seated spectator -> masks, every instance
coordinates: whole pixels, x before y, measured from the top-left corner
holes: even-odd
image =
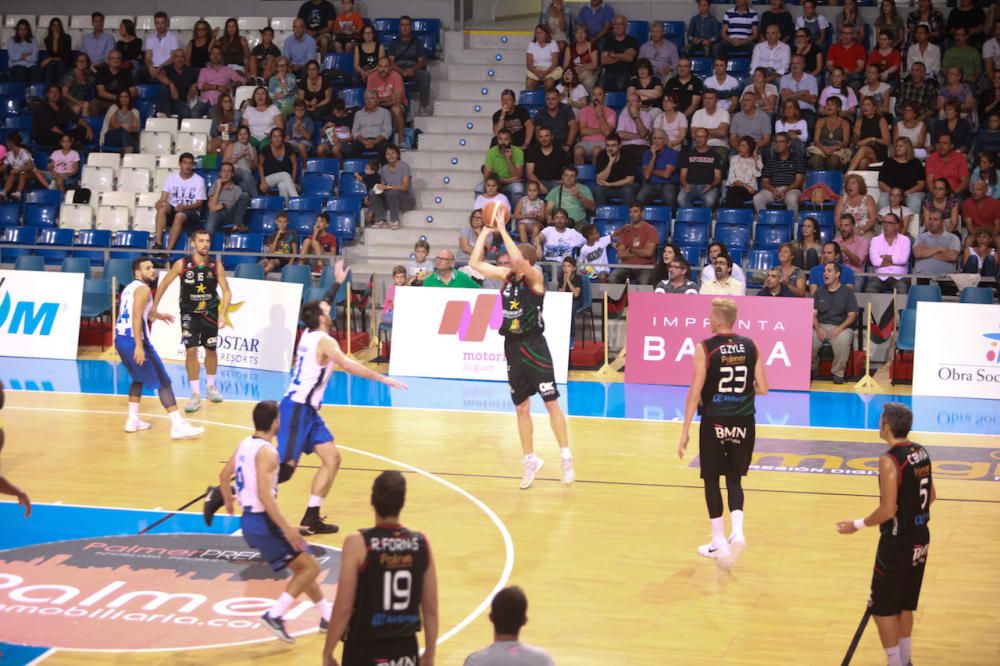
[[[668,269],[668,275],[667,279],[658,281],[654,289],[654,293],[675,294],[699,294],[699,288],[697,284],[690,279],[690,267],[687,261],[681,256],[676,256],[671,259],[667,265]]]
[[[119,51],[122,55],[123,62],[122,65],[125,69],[134,70],[140,69],[143,65],[143,40],[136,35],[135,22],[131,19],[121,19],[118,30],[119,39],[115,43],[114,49]]]
[[[757,293],[758,296],[772,297],[797,297],[789,288],[786,283],[782,278],[781,269],[777,267],[772,267],[766,271],[766,275],[763,286]]]
[[[552,132],[554,145],[562,148],[568,155],[572,154],[573,147],[577,140],[579,127],[575,114],[567,105],[561,103],[559,95],[555,90],[548,90],[545,95],[545,106],[535,117],[533,123],[535,132],[542,127],[548,127]],[[603,97],[600,98],[603,104]],[[596,97],[596,92],[592,94]]]
[[[799,27],[796,31],[795,43],[792,55],[800,55],[803,59],[804,67],[804,71],[811,75],[819,81],[824,75],[826,71],[824,59],[824,51],[823,47],[811,41],[810,36],[807,30]]]
[[[6,46],[8,54],[8,75],[12,81],[27,84],[39,83],[43,81],[45,73],[39,63],[39,47],[37,39],[33,35],[31,27],[27,20],[19,19],[12,35],[8,38]]]
[[[246,211],[249,206],[252,192],[246,192],[234,181],[235,169],[234,164],[224,161],[220,167],[219,177],[209,193],[207,202],[208,214],[204,228],[211,234],[221,227],[228,227],[233,231],[245,230],[244,219]]]
[[[458,237],[459,250],[456,254],[456,267],[461,268],[467,267],[477,239],[484,226],[484,222],[481,210],[476,209],[469,216],[469,226],[463,228]],[[497,258],[497,249],[496,245],[499,239],[499,233],[490,233],[484,249],[488,261]]]
[[[333,3],[328,0],[306,0],[300,7],[297,13],[297,18],[303,20],[305,33],[314,40],[323,55],[332,49],[341,52],[343,48],[334,48],[340,44],[333,44],[333,36],[337,18],[337,13]],[[348,21],[352,30],[354,26],[352,12],[348,16]],[[353,8],[353,0],[347,0],[348,5]],[[361,26],[361,17],[358,15],[358,25]],[[344,11],[348,11],[346,5]]]
[[[212,122],[209,133],[210,139],[208,146],[207,153],[222,153],[236,138],[236,129],[240,124],[243,115],[234,108],[233,96],[227,93],[223,93],[218,96],[217,102],[213,108],[210,115]]]
[[[132,105],[132,97],[126,89],[119,93],[118,103],[110,108],[105,116],[102,132],[101,144],[107,147],[123,149],[124,153],[139,153],[141,123],[139,111]]]
[[[175,51],[181,48],[176,34],[169,30],[169,18],[166,12],[160,11],[154,14],[154,33],[147,36],[144,41],[145,50],[144,54],[145,72],[149,81],[159,80],[163,85],[167,85],[165,78],[160,71],[171,63]],[[188,65],[187,57],[182,49],[183,62]],[[94,55],[90,53],[92,62],[94,59]],[[197,79],[197,71],[193,76]]]
[[[426,278],[434,272],[435,268],[435,261],[427,258],[430,252],[430,246],[426,240],[420,239],[415,243],[413,257],[406,265],[407,284],[411,286],[421,286]]]
[[[979,130],[976,134],[973,144],[972,151],[972,156],[974,161],[978,161],[981,155],[986,153],[995,155],[1000,149],[1000,113],[994,112],[989,114],[988,121],[988,126]]]
[[[580,110],[589,104],[589,92],[579,81],[576,72],[572,69],[564,69],[560,82],[556,85],[555,89],[559,94],[561,103],[570,107],[578,118]]]
[[[873,197],[869,194],[863,178],[857,174],[849,174],[844,178],[843,192],[836,205],[834,215],[835,219],[841,219],[842,215],[847,214],[851,215],[857,226],[858,233],[870,238],[874,234],[876,222],[878,221],[876,203]]]
[[[315,123],[306,113],[306,102],[300,99],[295,102],[293,116],[285,123],[288,131],[287,142],[297,153],[302,164],[308,159],[308,154],[312,147],[315,130]]]
[[[918,26],[914,34],[915,39],[907,51],[904,75],[912,70],[918,62],[923,66],[927,78],[938,79],[941,68],[941,52],[938,46],[930,42],[927,26]]]
[[[692,64],[690,59],[685,57],[679,60],[677,75],[664,82],[664,94],[675,94],[679,108],[689,120],[702,104],[704,89],[702,80],[692,74]]]
[[[731,156],[726,184],[725,207],[738,208],[750,207],[758,190],[758,181],[762,172],[762,162],[760,157],[756,152],[756,142],[752,137],[744,136],[739,139],[736,153]]]
[[[725,10],[722,26],[721,38],[714,51],[714,56],[726,59],[749,56],[760,35],[759,16],[749,8],[747,0],[735,0],[734,8]]]
[[[365,25],[361,32],[361,41],[354,50],[354,70],[363,83],[367,81],[368,76],[376,70],[380,59],[386,56],[383,46],[379,43],[373,26]]]
[[[244,77],[234,69],[224,64],[222,48],[216,45],[210,49],[208,65],[200,70],[198,75],[197,84],[200,91],[200,104],[191,111],[193,117],[204,117],[217,104],[220,93],[233,94],[237,85],[243,85]]]
[[[894,213],[900,219],[901,229],[913,238],[919,233],[920,221],[920,208],[912,209],[905,205],[906,199],[901,188],[895,187],[890,190],[888,204],[878,209],[878,219],[881,219],[885,214]]]
[[[333,102],[330,116],[325,117],[321,132],[320,143],[317,149],[317,154],[321,157],[332,156],[338,159],[343,159],[351,150],[352,132],[355,110],[346,108],[343,99],[337,98]]]
[[[594,191],[594,200],[597,205],[605,205],[610,197],[620,198],[625,205],[631,205],[635,200],[639,187],[636,181],[636,169],[637,165],[631,153],[623,150],[621,138],[615,133],[611,133],[606,140],[606,149],[600,152],[595,160],[596,184]]]
[[[958,0],[957,5],[949,11],[948,19],[945,27],[947,36],[953,39],[957,39],[959,31],[963,30],[968,34],[976,34],[971,40],[974,47],[982,47],[987,20],[984,8],[976,3],[968,0]]]
[[[539,186],[539,193],[544,198],[552,188],[558,185],[562,175],[562,169],[570,163],[566,154],[552,143],[552,130],[546,127],[539,130],[536,134],[536,143],[529,147],[525,155],[526,173],[525,181],[529,183],[536,182]]]
[[[649,40],[639,48],[638,59],[648,61],[650,65],[650,76],[655,77],[661,81],[671,75],[677,70],[679,54],[676,46],[665,38],[665,29],[662,21],[650,21]]]
[[[868,280],[866,291],[870,293],[886,293],[891,292],[906,293],[908,288],[908,279],[899,276],[907,274],[910,256],[911,241],[906,235],[899,233],[900,220],[891,212],[882,218],[882,233],[872,239],[869,249],[869,259],[876,276]]]
[[[260,192],[266,195],[271,187],[277,188],[278,194],[287,200],[298,195],[298,191],[296,187],[299,165],[295,152],[285,140],[285,134],[283,129],[278,126],[271,130],[268,144],[260,148],[258,159],[258,169],[260,184]]]
[[[917,31],[921,26],[926,28],[929,38],[935,43],[940,43],[944,35],[945,19],[942,13],[933,7],[932,0],[918,0],[918,8],[907,15],[906,22],[907,40],[912,43],[916,41]]]
[[[910,77],[902,83],[899,90],[895,112],[899,116],[904,116],[905,104],[913,105],[916,119],[920,121],[926,121],[936,114],[937,108],[938,87],[935,81],[925,79],[925,65],[917,64],[910,69]],[[922,144],[915,143],[915,147],[922,147]]]
[[[898,136],[893,143],[892,156],[884,161],[879,171],[878,183],[880,192],[877,206],[882,207],[888,204],[890,191],[894,188],[899,188],[905,197],[906,206],[915,211],[920,209],[925,193],[926,186],[924,166],[915,158],[913,145],[907,136]]]
[[[745,284],[737,280],[732,276],[733,260],[728,254],[721,254],[712,261],[712,268],[714,268],[714,276],[707,280],[703,277],[700,289],[700,294],[717,295],[745,295],[746,291]],[[708,266],[703,271],[703,275],[710,271]]]
[[[391,337],[391,326],[393,322],[393,318],[395,294],[396,287],[405,286],[407,279],[406,270],[405,266],[398,265],[393,268],[392,273],[393,284],[389,285],[386,290],[385,299],[382,306],[381,323],[390,326],[388,333]]]
[[[540,23],[545,23],[549,28],[552,40],[558,44],[561,51],[566,49],[569,43],[569,39],[567,35],[568,27],[570,23],[569,13],[562,0],[551,0],[548,6],[542,13]]]
[[[997,261],[996,250],[993,244],[992,235],[988,229],[980,228],[970,238],[972,242],[966,245],[963,252],[962,273],[978,274],[984,277],[997,277]]]
[[[862,85],[864,77],[864,69],[867,58],[866,48],[856,40],[856,26],[850,23],[846,23],[838,29],[839,40],[828,48],[826,57],[827,69],[832,73],[833,69],[838,67],[844,70],[846,84],[856,90]]]
[[[961,255],[962,245],[957,235],[944,230],[940,211],[929,211],[927,218],[927,229],[922,233],[918,235],[912,246],[914,261],[913,274],[938,277],[957,272],[957,262]]]
[[[818,221],[813,217],[804,217],[800,223],[798,240],[794,242],[794,251],[793,264],[808,271],[818,265],[820,261],[820,254],[822,250],[822,243]]]
[[[36,167],[31,154],[23,145],[22,137],[18,131],[12,131],[7,134],[6,144],[7,150],[0,169],[0,174],[6,175],[6,180],[0,201],[21,201],[23,193],[29,182],[34,179],[43,187],[48,187],[48,182],[45,178],[44,173]]]
[[[575,257],[571,256],[565,256],[562,261],[562,272],[559,278],[559,291],[571,293],[573,298],[572,307],[574,313],[578,311],[582,303],[582,298],[581,298],[583,279],[579,274],[577,270],[577,261]],[[573,346],[573,338],[571,334],[570,343],[571,350]]]
[[[783,0],[770,0],[770,8],[761,15],[760,27],[765,36],[768,27],[774,25],[778,27],[780,40],[788,46],[793,42],[795,30],[795,21],[790,12],[785,8]]]
[[[895,0],[884,0],[880,3],[879,16],[875,21],[873,27],[878,35],[885,33],[888,37],[891,48],[896,49],[902,49],[906,39],[906,29],[904,21],[899,15],[896,9]]]
[[[580,139],[573,149],[574,163],[583,164],[589,159],[592,163],[596,161],[596,157],[606,145],[605,141],[606,137],[614,132],[617,124],[616,112],[605,104],[605,93],[603,88],[596,86],[592,91],[590,104],[580,110],[578,118],[578,127]]]
[[[667,145],[667,133],[662,130],[653,130],[653,143],[642,156],[642,175],[643,185],[635,199],[643,206],[652,203],[654,199],[661,199],[669,206],[675,206],[677,202],[677,189],[680,182],[680,155],[674,149]],[[714,157],[714,153],[706,147],[705,151],[709,153]]]
[[[638,97],[635,93],[627,93],[627,106],[618,114],[616,132],[620,138],[624,151],[631,154],[636,161],[650,144],[650,134],[653,126],[652,119],[648,111],[644,110]]]
[[[306,32],[305,22],[300,18],[295,18],[293,22],[293,33],[286,38],[283,45],[282,54],[288,59],[291,72],[301,79],[305,75],[307,63],[315,58],[317,47],[315,39]]]
[[[314,274],[320,274],[325,266],[335,262],[337,253],[337,238],[328,231],[330,223],[329,216],[325,211],[317,214],[314,223],[313,229],[309,236],[302,240],[301,255],[316,255],[324,258],[312,260],[301,260],[301,263],[310,263]],[[393,270],[393,281],[400,286],[405,282],[405,268],[397,265]],[[389,303],[389,323],[391,323],[391,305],[392,295],[391,291],[386,295]],[[397,283],[397,268],[402,279]],[[383,307],[383,321],[385,321],[385,307]]]
[[[960,104],[955,99],[945,102],[942,110],[943,118],[935,122],[931,140],[936,144],[939,136],[946,133],[950,135],[956,152],[963,154],[970,152],[973,144],[973,129],[969,121],[962,117]]]
[[[612,242],[611,234],[602,235],[594,224],[586,224],[581,227],[581,235],[586,239],[586,244],[580,248],[580,269],[589,275],[591,279],[603,283],[607,283],[610,272],[610,262],[607,251]]]
[[[305,112],[313,122],[322,122],[332,109],[333,89],[322,74],[319,63],[313,59],[306,66],[306,74],[299,83],[297,93],[298,101],[304,102]]]
[[[45,175],[46,179],[50,182],[50,186],[63,193],[68,186],[79,184],[81,160],[79,153],[73,149],[73,141],[71,135],[63,134],[60,138],[60,149],[52,153],[49,159],[48,170]]]
[[[599,64],[599,53],[597,49],[587,36],[587,27],[582,24],[577,24],[574,32],[575,38],[573,43],[566,49],[563,60],[563,70],[573,70],[583,86],[589,90],[593,89],[597,83]]]
[[[662,113],[656,116],[653,122],[653,130],[659,129],[665,132],[667,139],[667,145],[674,150],[680,151],[687,142],[688,126],[689,122],[686,116],[679,111],[675,92],[663,96]]]
[[[753,198],[754,207],[758,211],[765,209],[771,202],[784,202],[786,208],[798,213],[799,201],[805,177],[805,164],[791,153],[791,144],[788,134],[780,133],[775,136],[774,153],[772,158],[764,162],[761,179],[761,190]]]
[[[375,196],[369,195],[370,203],[376,222],[388,220],[390,228],[394,230],[399,229],[401,213],[412,210],[416,207],[416,201],[412,188],[412,174],[409,165],[401,160],[400,150],[396,145],[388,144],[385,150],[385,164],[378,170],[382,181],[380,193],[377,187]]]
[[[958,198],[952,191],[948,181],[942,177],[933,181],[929,197],[925,197],[921,210],[921,218],[922,226],[926,227],[928,213],[935,210],[941,213],[947,229],[956,231],[959,227],[960,214],[962,206]]]
[[[365,151],[375,151],[379,153],[380,159],[384,159],[384,153],[389,140],[392,135],[392,119],[389,111],[385,108],[379,106],[377,93],[373,90],[366,90],[364,94],[364,107],[355,113],[352,128],[353,141],[350,147],[350,155],[357,155]]]
[[[515,206],[512,217],[516,224],[518,238],[523,242],[533,243],[546,222],[545,207],[545,201],[540,195],[540,186],[537,181],[529,180],[526,187],[526,195],[519,200]],[[469,240],[474,244],[474,238]],[[467,253],[471,255],[471,249]]]
[[[550,220],[555,209],[561,208],[567,211],[569,217],[573,224],[581,224],[585,222],[589,213],[593,212],[596,207],[591,190],[585,185],[577,182],[578,172],[575,167],[569,165],[563,168],[560,185],[550,189],[546,199],[546,215]]]
[[[721,256],[729,259],[730,273],[734,280],[745,284],[746,280],[745,274],[740,265],[733,262],[725,245],[717,241],[712,241],[708,247],[708,259],[706,265],[702,267],[701,274],[701,281],[702,287],[716,278],[715,261]]]
[[[795,19],[795,24],[796,30],[805,30],[808,38],[810,42],[818,47],[825,47],[827,40],[827,35],[830,28],[830,24],[827,18],[823,15],[817,13],[816,8],[817,4],[816,0],[803,0],[802,4],[802,15]]]
[[[288,228],[289,222],[288,214],[282,210],[275,218],[276,229],[265,241],[265,252],[270,255],[265,257],[260,261],[264,269],[265,275],[269,273],[279,271],[286,265],[290,263],[292,256],[298,254],[298,238],[296,230]]]
[[[587,38],[592,42],[598,42],[610,33],[612,29],[612,24],[615,17],[614,10],[602,0],[590,0],[589,4],[581,8],[578,13],[576,24],[584,26],[587,31]]]
[[[234,173],[233,180],[246,194],[256,195],[258,191],[258,185],[255,175],[258,169],[257,151],[250,141],[250,129],[244,125],[236,128],[235,135],[235,141],[227,145],[223,152],[222,158],[223,162],[228,162],[234,165]]]
[[[902,119],[896,122],[893,128],[893,136],[894,144],[901,139],[906,139],[910,142],[912,150],[912,157],[918,160],[924,160],[927,156],[926,144],[927,134],[925,122],[917,118],[917,109],[915,103],[907,102],[902,107]],[[922,161],[919,168],[923,168]]]
[[[848,119],[853,119],[858,102],[855,90],[847,85],[845,70],[840,67],[834,67],[829,74],[829,84],[824,88],[819,97],[820,111],[821,116],[829,114],[828,101],[834,97],[840,100],[840,109],[838,113]]]
[[[756,96],[754,92],[745,90],[741,97],[741,110],[733,116],[729,131],[730,148],[737,150],[739,138],[743,136],[750,136],[755,140],[759,153],[768,154],[771,142],[771,120],[767,114],[758,110],[756,103]]]
[[[386,51],[393,69],[403,78],[404,82],[415,81],[420,106],[414,108],[416,115],[431,115],[432,111],[431,102],[431,78],[427,66],[426,56],[422,39],[416,38],[412,31],[412,19],[405,15],[400,18],[399,28],[400,32],[392,41]]]
[[[375,188],[382,183],[382,178],[379,172],[381,165],[379,159],[370,159],[365,162],[365,166],[361,172],[354,172],[353,177],[356,182],[363,184],[365,195],[362,201],[363,206],[366,208],[365,215],[366,224],[371,224],[376,228],[388,228],[389,225],[387,221],[383,220],[376,222],[372,208],[372,200],[376,195]]]
[[[534,90],[540,82],[546,90],[553,88],[562,75],[559,45],[551,39],[551,34],[547,25],[538,23],[534,31],[534,40],[528,45],[526,53],[526,68],[525,89]]]
[[[848,25],[853,27],[853,33],[854,41],[866,47],[864,26],[865,22],[860,16],[858,9],[858,0],[843,0],[843,10],[836,15],[834,19],[833,24],[837,30],[838,34],[842,28]]]
[[[501,94],[501,108],[494,113],[492,119],[494,137],[490,145],[496,145],[496,134],[504,128],[511,133],[512,144],[518,146],[525,150],[532,144],[535,132],[534,123],[527,109],[517,103],[515,92],[506,88]]]
[[[684,258],[680,248],[676,243],[668,242],[663,245],[662,250],[659,254],[651,276],[651,283],[655,285],[669,278],[669,263],[676,257]]]
[[[245,75],[250,56],[249,46],[246,38],[240,35],[238,23],[235,18],[230,18],[225,21],[222,35],[217,41],[216,45],[222,49],[223,55],[223,63],[242,77]]]
[[[261,41],[251,51],[247,69],[248,83],[255,85],[266,85],[275,74],[277,61],[281,56],[281,51],[274,43],[274,29],[266,25],[261,31]]]
[[[801,115],[806,121],[808,127],[814,126],[816,118],[816,105],[818,98],[818,82],[813,75],[805,71],[805,58],[797,53],[791,56],[789,73],[781,77],[779,82],[781,103],[784,104],[790,100],[797,103]],[[805,143],[807,138],[799,137]]]
[[[656,248],[660,241],[658,231],[644,219],[642,206],[634,202],[629,208],[629,223],[615,230],[611,235],[616,241],[615,245],[618,256],[618,262],[627,266],[615,269],[609,276],[609,282],[620,284],[629,281],[635,284],[651,285],[652,270],[655,264]]]
[[[965,117],[972,112],[975,107],[975,93],[972,87],[961,80],[961,70],[957,67],[952,67],[946,70],[946,80],[939,90],[937,99],[938,119],[944,119],[943,113],[945,102],[954,101],[959,103],[962,116]]]
[[[637,95],[643,108],[650,112],[651,116],[655,119],[659,114],[663,96],[663,87],[659,78],[653,74],[653,66],[648,59],[640,57],[636,62],[635,75],[630,78],[626,92]]]
[[[490,203],[496,202],[500,202],[509,209],[513,210],[509,200],[501,191],[502,184],[498,175],[494,173],[485,177],[483,183],[484,191],[478,194],[475,200],[474,209],[480,210]]]
[[[841,266],[836,263],[830,263],[823,266],[823,277],[824,285],[815,292],[812,349],[812,371],[814,375],[818,369],[820,349],[827,343],[832,347],[833,357],[831,372],[834,384],[843,384],[845,371],[853,340],[853,327],[857,319],[857,302],[853,291],[841,283]]]
[[[89,116],[91,102],[92,90],[95,84],[95,76],[91,70],[89,57],[84,53],[79,53],[74,61],[74,67],[65,74],[61,82],[63,100],[77,113],[83,116]]]
[[[162,85],[157,106],[158,112],[183,119],[193,117],[193,111],[197,106],[199,72],[187,65],[183,50],[175,49],[170,60],[164,63],[159,71],[159,79]],[[97,97],[93,106],[96,111],[104,112],[113,102],[108,97],[117,97],[117,92],[112,93],[109,88],[114,87],[120,90],[126,86],[125,77],[128,81],[127,85],[131,86],[131,73],[124,69],[120,70],[120,75],[111,76],[115,69],[116,64],[120,64],[121,57],[116,50],[109,55],[109,68],[98,70],[97,81]],[[102,80],[105,84],[105,88],[102,92]],[[105,70],[107,75],[102,76]]]
[[[729,112],[718,107],[717,102],[718,98],[715,90],[705,89],[703,97],[704,105],[692,116],[690,126],[692,132],[699,127],[708,130],[708,145],[714,149],[724,161],[729,159],[730,131],[731,117]]]
[[[336,15],[333,27],[333,34],[334,40],[332,45],[334,52],[352,52],[360,41],[364,23],[361,14],[355,10],[355,0],[341,0],[341,12]],[[403,18],[410,18],[405,16],[400,18],[400,30],[402,31]]]
[[[758,110],[768,114],[768,116],[773,117],[777,106],[778,96],[778,88],[773,84],[768,82],[764,70],[759,68],[753,72],[751,83],[744,87],[743,92],[752,91],[755,95],[756,106]]]
[[[264,147],[270,141],[271,133],[275,128],[284,129],[284,118],[280,110],[272,102],[267,89],[261,86],[255,89],[248,104],[244,108],[240,122],[250,130],[250,143],[259,150]]]
[[[989,194],[987,181],[981,179],[975,181],[972,186],[972,196],[966,199],[962,205],[962,215],[963,225],[966,231],[967,241],[970,245],[979,229],[985,229],[992,235],[996,230],[1000,230],[1000,201]]]
[[[991,152],[984,152],[979,154],[976,160],[977,165],[970,176],[970,186],[979,180],[985,181],[987,185],[987,194],[994,198],[1000,199],[1000,174],[998,171],[996,162],[997,158],[995,153]]]
[[[778,250],[778,268],[782,284],[788,287],[794,296],[801,297],[806,294],[806,272],[798,265],[795,262],[796,247],[794,243],[785,243]]]
[[[693,57],[713,57],[722,36],[722,25],[711,13],[711,0],[697,0],[698,13],[689,20],[686,33],[687,43],[684,50],[686,55]]]
[[[728,74],[727,69],[728,64],[726,60],[721,58],[715,58],[713,62],[713,75],[703,80],[703,99],[708,90],[716,91],[718,108],[728,111],[737,109],[741,87],[738,79]]]
[[[878,112],[874,99],[866,96],[861,103],[861,114],[854,124],[853,142],[855,147],[855,153],[848,167],[848,171],[861,170],[866,170],[871,163],[886,161],[890,137],[889,126],[884,115]]]
[[[193,37],[188,43],[185,52],[187,65],[198,71],[208,65],[210,54],[210,50],[215,41],[215,33],[209,23],[203,20],[199,20],[194,24]]]
[[[201,176],[194,172],[195,164],[194,156],[190,153],[183,153],[179,158],[179,171],[170,173],[165,180],[161,189],[161,198],[156,204],[155,234],[151,249],[157,250],[164,249],[162,243],[164,230],[169,226],[169,234],[166,246],[166,250],[173,250],[182,230],[186,228],[192,230],[201,227],[201,210],[207,199],[205,181]]]
[[[773,23],[764,28],[765,40],[755,45],[752,52],[750,70],[755,72],[761,69],[768,84],[774,82],[789,71],[791,52],[789,45],[782,40],[781,32],[779,26]],[[780,4],[781,0],[772,0],[776,4]],[[787,12],[782,9],[783,14],[790,17]]]
[[[376,70],[367,77],[367,89],[376,92],[379,106],[389,110],[396,130],[398,146],[402,147],[404,143],[405,108],[408,104],[405,89],[405,85],[399,73],[391,70],[388,58],[381,57]]]
[[[947,180],[952,192],[959,194],[967,192],[970,178],[967,159],[955,150],[951,135],[947,133],[940,133],[937,139],[937,150],[928,156],[926,163],[926,182],[930,183],[939,178]]]
[[[51,83],[46,89],[45,98],[36,108],[33,114],[31,139],[33,143],[39,146],[49,148],[57,148],[60,144],[60,138],[64,133],[72,136],[75,144],[92,141],[94,134],[88,122],[76,113],[62,100],[60,86]]]
[[[812,143],[807,147],[807,152],[810,168],[816,170],[843,170],[844,166],[850,161],[851,155],[850,147],[851,133],[850,123],[841,115],[842,103],[840,97],[832,96],[825,102],[825,114],[818,119],[814,127]]]
[[[840,268],[840,281],[848,288],[852,290],[855,288],[855,275],[853,270],[848,266],[842,263],[842,252],[840,246],[837,242],[831,241],[823,244],[821,258],[821,262],[811,268],[808,275],[808,283],[810,295],[814,296],[817,290],[825,284],[824,277],[825,266],[829,264],[837,264]]]
[[[954,66],[961,70],[961,80],[974,85],[978,82],[984,71],[983,58],[979,50],[969,45],[969,32],[965,27],[956,28],[953,36],[954,44],[944,52],[941,62],[942,69],[946,71]]]
[[[565,210],[557,208],[552,217],[552,224],[543,228],[533,241],[536,251],[543,261],[559,262],[568,257],[574,257],[586,243],[585,239],[577,230],[567,227],[568,216]]]
[[[512,144],[512,135],[509,130],[501,129],[497,134],[497,144],[488,150],[482,167],[484,178],[494,174],[500,179],[501,190],[508,198],[512,206],[516,206],[518,199],[524,195],[523,175],[525,158],[523,150],[519,147]],[[482,193],[485,189],[484,184],[476,187],[476,194]]]
[[[682,152],[679,161],[679,180],[680,188],[677,198],[677,205],[683,207],[696,206],[714,209],[719,199],[719,187],[721,183],[724,164],[718,154],[708,146],[708,131],[699,127],[694,133],[694,146]],[[652,147],[656,146],[656,130]]]
[[[806,158],[806,147],[809,141],[809,135],[808,124],[801,116],[799,105],[793,99],[787,99],[783,102],[781,114],[775,124],[775,133],[783,132],[787,134],[791,143],[790,152],[803,162]]]
[[[878,34],[876,48],[868,53],[867,67],[875,66],[878,81],[887,85],[898,81],[900,77],[902,68],[902,61],[898,47],[893,44],[891,33],[883,31]]]
[[[880,79],[877,66],[873,65],[868,65],[865,69],[865,84],[859,89],[858,94],[861,104],[866,99],[870,99],[874,102],[877,112],[887,118],[887,122],[892,120],[890,105],[892,90],[891,86]]]
[[[47,33],[42,43],[47,53],[47,57],[40,62],[39,66],[43,72],[43,80],[48,83],[60,83],[63,77],[69,70],[72,60],[71,38],[66,33],[61,20],[57,17],[52,17],[49,22]]]
[[[606,91],[622,92],[626,90],[639,49],[639,44],[635,38],[627,34],[627,17],[620,15],[616,15],[613,20],[611,33],[602,39],[600,49],[600,61],[602,66],[601,85]]]
[[[291,72],[288,59],[284,56],[279,56],[276,60],[274,75],[267,81],[267,90],[274,105],[279,109],[284,117],[292,114],[294,107],[294,103],[298,96],[299,81]]]
[[[991,116],[995,113],[1000,113],[1000,67],[992,73],[990,80],[991,84],[985,92],[980,92],[978,106],[978,116],[981,125],[982,118]]]
[[[80,51],[86,54],[95,69],[108,62],[108,57],[111,51],[116,48],[114,36],[104,30],[105,16],[99,12],[93,12],[91,16],[92,32],[84,34],[80,40]],[[12,56],[9,61],[15,62]]]
[[[870,240],[863,235],[858,233],[856,222],[852,214],[842,214],[838,218],[838,233],[834,240],[840,248],[845,266],[851,268],[854,273],[864,272],[868,259]]]
[[[423,286],[430,287],[469,288],[478,289],[482,286],[464,272],[455,270],[455,253],[447,249],[440,249],[437,254],[435,261],[436,271],[424,279]]]

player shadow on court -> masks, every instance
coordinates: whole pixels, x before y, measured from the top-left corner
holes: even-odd
[[[273,304],[270,309],[268,325],[254,334],[254,338],[260,342],[259,359],[261,367],[279,367],[286,370],[290,369],[293,350],[291,346],[276,344],[270,341],[286,340],[290,338],[294,341],[296,333],[294,323],[291,329],[285,324],[286,310],[281,304]]]

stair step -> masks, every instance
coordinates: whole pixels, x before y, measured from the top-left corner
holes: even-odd
[[[406,161],[410,167],[414,169],[417,176],[423,175],[419,170],[432,170],[447,171],[451,173],[467,171],[479,174],[486,151],[473,151],[463,147],[456,146],[456,150],[436,150],[428,141],[423,144],[432,147],[406,153]]]
[[[509,48],[505,44],[503,48],[462,49],[449,54],[443,62],[447,64],[508,65],[515,64],[525,64],[525,48]],[[499,61],[496,56],[500,56]]]
[[[437,228],[432,225],[408,226],[404,221],[402,227],[398,230],[369,228],[365,231],[366,239],[366,247],[373,249],[368,256],[398,256],[394,253],[390,255],[385,252],[386,248],[397,246],[402,247],[405,253],[399,256],[408,256],[413,250],[413,246],[419,238],[424,238],[433,248],[436,246],[457,247],[460,229]]]
[[[474,194],[471,188],[467,190],[448,190],[435,188],[431,190],[416,189],[417,208],[429,210],[428,214],[433,216],[438,211],[449,209],[471,211],[475,198]]]
[[[517,82],[505,82],[487,79],[484,74],[473,82],[450,80],[443,77],[437,79],[436,88],[433,99],[481,99],[493,104],[498,108],[500,96],[503,90],[508,89],[519,91],[523,85],[523,77]]]
[[[458,100],[440,99],[434,102],[434,118],[456,118],[477,121],[485,119],[492,124],[492,114],[499,109],[499,102],[495,103],[491,100]]]
[[[489,134],[475,134],[465,133],[459,136],[453,133],[431,132],[425,132],[419,136],[420,148],[431,147],[437,150],[452,150],[477,153],[484,156],[490,145],[493,136]]]
[[[482,175],[477,171],[458,171],[426,169],[418,172],[413,178],[415,191],[430,190],[457,191],[469,193],[482,181]]]
[[[533,35],[527,32],[519,33],[502,31],[497,33],[473,32],[466,34],[467,49],[516,49],[524,52],[533,39]]]
[[[420,209],[403,213],[401,219],[402,225],[407,228],[436,228],[458,230],[468,225],[468,219],[471,212],[471,204],[463,208],[451,210],[441,209],[434,210]],[[429,223],[426,220],[427,216],[433,216],[433,222]]]
[[[447,81],[484,82],[505,83],[509,87],[514,84],[524,82],[524,65],[502,64],[491,65],[475,64],[448,64],[447,69]]]
[[[463,118],[459,117],[435,116],[429,116],[417,117],[414,121],[415,127],[426,133],[434,133],[454,135],[484,135],[492,138],[493,130],[491,117],[484,114],[479,118],[471,117]]]

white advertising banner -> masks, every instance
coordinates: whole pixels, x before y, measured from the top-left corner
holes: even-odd
[[[390,371],[391,375],[507,381],[507,370],[503,339],[498,332],[502,318],[501,300],[498,290],[486,290],[418,287],[396,287],[395,295]],[[572,295],[567,292],[546,292],[544,300],[544,334],[553,359],[555,377],[558,384],[567,382],[572,304]]]
[[[232,294],[231,303],[224,316],[227,326],[219,331],[218,358],[220,365],[286,372],[290,370],[300,309],[302,286],[297,284],[227,277]],[[173,281],[160,301],[160,312],[176,317],[173,323],[157,321],[151,327],[151,340],[162,359],[179,360],[185,359],[185,350],[182,344],[179,311],[180,278]],[[161,270],[160,281],[167,273]]]
[[[77,359],[84,280],[84,274],[48,272],[0,270],[0,356],[64,359]]]
[[[912,394],[919,395],[982,398],[1000,400],[1000,305],[918,302],[917,309]]]

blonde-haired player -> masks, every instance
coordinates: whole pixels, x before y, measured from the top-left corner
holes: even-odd
[[[765,395],[768,390],[763,361],[753,340],[733,333],[738,314],[735,302],[728,298],[717,298],[712,301],[710,323],[713,336],[698,345],[695,352],[694,371],[686,401],[684,421],[677,453],[682,460],[689,441],[689,430],[696,410],[700,407],[701,419],[699,443],[701,476],[703,480],[712,533],[711,543],[698,547],[698,552],[705,557],[716,558],[719,566],[725,568],[731,565],[734,552],[737,556],[746,544],[743,528],[743,510],[744,496],[740,479],[748,473],[755,440],[755,395]],[[725,539],[720,476],[725,476],[732,528],[729,540]]]

